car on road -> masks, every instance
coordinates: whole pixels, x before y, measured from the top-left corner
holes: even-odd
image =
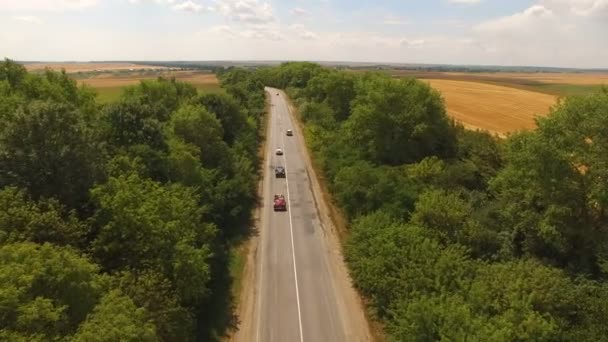
[[[276,178],[285,178],[286,176],[285,168],[281,166],[277,166],[275,169],[275,174]]]
[[[281,148],[277,148],[275,154],[278,155],[283,155],[283,150]]]
[[[286,132],[286,135],[289,136],[293,136],[293,131],[290,129],[289,128]]]
[[[287,210],[287,206],[286,201],[284,195],[280,194],[275,194],[274,196],[273,207],[274,211],[285,211]]]
[[[279,93],[276,93],[277,96],[279,96]]]

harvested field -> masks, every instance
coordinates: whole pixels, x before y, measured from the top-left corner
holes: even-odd
[[[162,69],[168,69],[165,67],[146,65],[142,65],[131,63],[84,63],[26,63],[24,65],[28,71],[39,71],[48,68],[55,70],[59,70],[63,69],[68,73],[101,71],[130,70],[131,69],[135,70]]]
[[[436,72],[397,70],[393,70],[388,72],[394,77],[402,78],[407,77],[413,77],[421,79],[432,79],[462,81],[477,82],[520,89],[535,92],[558,96],[582,95],[589,94],[598,90],[604,85],[608,85],[608,73],[516,73],[498,72],[492,73]]]
[[[508,133],[524,129],[535,129],[534,117],[546,115],[549,111],[550,107],[556,103],[558,97],[514,88],[475,82],[431,79],[423,81],[429,82],[431,86],[441,92],[446,102],[448,114],[469,128],[482,129],[504,136]]]
[[[444,74],[460,77],[473,75],[479,78],[486,78],[490,79],[495,78],[506,78],[518,80],[539,82],[543,83],[554,84],[590,85],[608,85],[608,73],[503,73],[477,73],[473,74],[448,72]]]
[[[197,71],[168,71],[149,73],[131,73],[124,75],[102,74],[93,77],[77,79],[78,84],[85,84],[97,90],[99,102],[109,102],[118,99],[124,87],[138,84],[142,80],[151,79],[155,79],[159,77],[171,78],[173,77],[181,81],[190,83],[201,91],[217,93],[222,91],[219,85],[219,82],[215,74]]]
[[[95,88],[107,88],[122,87],[137,84],[142,80],[151,79],[155,79],[158,77],[172,78],[173,77],[178,80],[191,83],[195,85],[204,84],[218,84],[218,80],[215,74],[189,71],[167,71],[151,74],[135,74],[121,75],[103,74],[98,76],[76,80],[81,84],[86,84]]]

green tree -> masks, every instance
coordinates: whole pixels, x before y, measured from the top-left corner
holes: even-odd
[[[123,295],[120,291],[114,290],[106,294],[85,321],[71,340],[75,342],[110,342],[114,341],[137,342],[150,342],[159,341],[153,324],[145,318],[145,309],[137,308],[131,299]]]
[[[192,312],[180,304],[179,298],[169,280],[159,273],[150,271],[136,273],[128,272],[122,272],[115,278],[116,286],[138,306],[145,309],[145,319],[151,321],[154,325],[159,339],[163,341],[193,341],[194,316]]]
[[[360,289],[362,293],[370,298],[375,308],[382,318],[390,317],[390,309],[401,300],[408,300],[424,294],[439,294],[457,290],[466,285],[474,268],[463,247],[452,245],[444,248],[423,229],[403,224],[383,213],[379,212],[357,219],[351,227],[351,233],[346,243],[345,253],[355,285]]]
[[[52,340],[69,334],[74,331],[92,309],[104,290],[98,275],[98,267],[79,255],[72,249],[65,247],[56,247],[49,244],[39,245],[31,243],[17,243],[0,246],[0,307],[0,326],[6,332],[12,332],[26,336],[37,336],[45,340]]]
[[[553,144],[549,144],[535,133],[522,133],[509,139],[506,155],[507,165],[491,183],[492,188],[496,193],[501,209],[500,213],[503,226],[511,235],[510,248],[516,257],[523,254],[532,255],[575,268],[581,267],[592,272],[594,268],[593,252],[597,250],[598,232],[589,223],[589,215],[586,207],[584,177],[570,162],[568,157]]]
[[[110,178],[107,184],[99,186],[92,190],[93,199],[99,208],[95,216],[98,231],[92,245],[94,255],[107,270],[156,270],[170,280],[184,303],[193,303],[203,298],[207,293],[206,285],[211,276],[209,266],[215,230],[215,226],[202,222],[202,211],[198,205],[193,191],[182,186],[174,185],[163,186],[150,180],[142,179],[136,174]]]
[[[342,121],[350,117],[350,106],[356,95],[355,86],[355,76],[349,73],[337,72],[323,73],[313,78],[309,81],[305,91],[307,97],[312,99],[317,102],[324,102],[336,113],[335,120]]]
[[[100,178],[104,152],[95,131],[84,119],[79,111],[70,106],[53,102],[43,102],[35,101],[22,108],[18,109],[4,124],[0,131],[0,186],[12,185],[24,188],[36,199],[55,197],[70,208],[81,209],[87,202],[89,188]]]
[[[237,102],[230,96],[222,94],[206,94],[199,97],[198,102],[206,108],[209,112],[214,114],[221,124],[223,132],[223,140],[230,145],[234,144],[236,138],[248,128],[247,116],[241,110]]]
[[[367,160],[378,163],[396,165],[418,161],[428,156],[448,157],[454,155],[456,147],[454,131],[448,119],[440,96],[426,84],[416,80],[397,80],[379,76],[370,76],[357,83],[357,96],[352,104],[352,115],[345,123],[346,133],[352,145],[359,149]]]
[[[230,159],[231,154],[227,144],[223,140],[224,133],[220,121],[211,113],[201,106],[188,105],[182,107],[174,113],[171,119],[171,125],[172,133],[187,143],[195,146],[199,149],[200,153],[199,157],[205,167],[210,168],[216,168],[220,167],[226,170],[230,169]]]
[[[87,232],[87,226],[78,220],[74,212],[68,212],[55,200],[43,200],[37,203],[30,200],[24,192],[12,187],[8,187],[0,190],[0,244],[15,242],[29,241],[39,243],[49,242],[60,245],[71,245],[77,247],[81,247],[84,237]]]
[[[106,138],[111,145],[117,147],[127,147],[135,145],[147,145],[156,150],[166,150],[166,145],[163,135],[163,126],[158,116],[151,107],[132,100],[125,100],[123,101],[111,104],[105,107],[103,117],[106,124]]]

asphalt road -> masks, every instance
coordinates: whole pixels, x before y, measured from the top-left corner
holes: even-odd
[[[261,210],[261,225],[259,241],[256,251],[256,258],[255,295],[253,315],[243,319],[252,319],[252,336],[257,342],[286,341],[361,341],[370,340],[362,310],[353,310],[351,303],[355,297],[346,276],[336,270],[336,265],[342,262],[340,253],[335,254],[337,248],[328,242],[326,230],[321,221],[318,202],[314,195],[309,170],[304,153],[306,153],[297,125],[292,121],[284,93],[268,87],[271,100],[269,130],[267,140],[265,175],[263,182],[263,206]],[[272,202],[274,194],[284,194],[287,201],[287,212],[274,212]],[[286,168],[286,178],[275,178],[274,169],[278,165]],[[286,129],[292,129],[295,136],[286,136]],[[283,149],[284,155],[280,156],[275,154],[277,148]]]

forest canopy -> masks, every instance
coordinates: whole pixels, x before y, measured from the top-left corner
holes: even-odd
[[[94,90],[77,84],[66,73],[47,70],[40,74],[28,73],[23,66],[6,59],[0,66],[0,261],[0,341],[218,341],[232,322],[227,255],[232,243],[245,235],[256,197],[258,129],[263,122],[264,102],[263,85],[255,84],[239,92],[229,89],[223,94],[199,94],[192,85],[170,79],[145,80],[124,90],[119,100],[102,105],[97,102]]]

